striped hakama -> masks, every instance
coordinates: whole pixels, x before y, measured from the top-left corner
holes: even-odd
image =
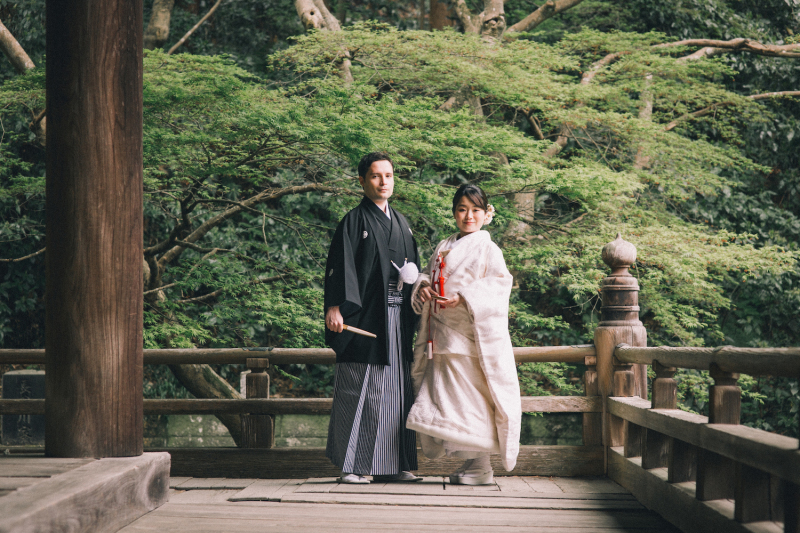
[[[389,364],[384,366],[364,363],[337,363],[335,372],[334,399],[329,428],[326,456],[344,472],[362,475],[389,475],[417,469],[416,439],[415,432],[405,429],[405,421],[413,402],[413,388],[410,376],[410,361],[403,361],[400,344],[402,292],[396,290],[396,285],[390,283],[388,316],[389,322]]]

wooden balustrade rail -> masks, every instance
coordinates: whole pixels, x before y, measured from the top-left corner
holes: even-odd
[[[147,349],[143,351],[144,364],[246,364],[247,359],[260,358],[268,358],[271,364],[335,364],[335,354],[332,349],[320,348],[304,348],[300,349],[284,348],[259,347],[255,348],[189,349]],[[586,358],[595,356],[595,345],[576,345],[570,346],[514,347],[514,355],[517,363],[536,362],[553,362],[584,363]],[[45,364],[45,353],[43,349],[0,349],[0,364]]]
[[[703,370],[708,370],[715,364],[721,371],[733,373],[743,373],[755,376],[769,375],[773,376],[796,377],[800,376],[800,348],[744,348],[729,346],[723,346],[714,348],[698,347],[635,347],[623,344],[616,347],[614,354],[619,361],[628,364],[646,364],[651,365],[656,361],[663,366]]]
[[[144,415],[207,414],[263,414],[274,415],[297,414],[327,414],[331,412],[332,398],[251,398],[247,399],[144,399]],[[522,412],[551,412],[598,413],[602,411],[600,397],[570,396],[521,397]],[[1,399],[0,404],[0,413],[19,415],[43,415],[45,411],[45,399]]]

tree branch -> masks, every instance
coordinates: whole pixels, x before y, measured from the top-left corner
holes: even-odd
[[[771,45],[744,38],[737,38],[726,41],[707,39],[692,39],[654,45],[653,48],[663,48],[683,46],[692,47],[701,47],[700,51],[680,59],[685,60],[696,59],[729,51],[747,51],[759,55],[775,57],[800,58],[800,44],[778,45]]]
[[[735,102],[728,101],[724,102],[719,102],[707,107],[694,112],[686,114],[672,121],[665,127],[665,131],[670,131],[680,124],[680,123],[693,118],[698,118],[709,114],[718,108],[727,106],[736,105]],[[773,92],[747,96],[748,99],[757,100],[771,98],[791,96],[800,96],[800,91],[785,91],[781,92]]]
[[[584,85],[589,85],[595,76],[605,67],[622,57],[623,53],[613,53],[607,55],[603,58],[595,63],[582,75],[581,84]]]
[[[449,4],[450,7],[457,17],[463,28],[465,33],[479,33],[480,25],[473,21],[473,16],[469,8],[464,0],[450,0]]]
[[[522,32],[531,30],[546,20],[581,3],[584,0],[548,0],[546,3],[517,23],[508,28],[506,32]]]
[[[185,42],[214,12],[221,4],[222,0],[217,0],[217,1],[208,12],[205,16],[200,19],[177,43],[171,47],[167,54],[170,55]]]
[[[45,252],[46,248],[42,248],[42,249],[38,251],[33,253],[19,258],[11,259],[4,259],[0,258],[0,263],[11,263],[20,262],[37,256]]]
[[[198,303],[207,301],[216,297],[228,290],[227,288],[222,288],[215,291],[198,297],[181,300],[177,303]],[[239,288],[243,287],[272,282],[283,279],[285,276],[274,276],[251,281],[239,286]]]
[[[35,68],[35,65],[19,43],[0,20],[0,48],[12,64],[19,74],[23,74],[29,70]]]
[[[274,190],[267,189],[242,202],[209,219],[182,240],[182,244],[175,246],[168,251],[157,261],[160,268],[176,259],[186,247],[186,243],[194,243],[214,228],[247,208],[259,203],[277,199],[287,195],[296,194],[313,191],[322,192],[343,192],[342,190],[318,184],[307,184]]]

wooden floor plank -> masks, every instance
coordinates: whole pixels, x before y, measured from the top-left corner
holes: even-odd
[[[328,531],[333,532],[364,531],[380,531],[395,532],[401,527],[407,530],[408,524],[374,522],[352,523],[331,523],[327,521],[311,525],[297,521],[277,521],[269,519],[244,520],[229,518],[206,519],[188,524],[185,518],[179,517],[158,516],[141,519],[125,528],[119,533],[162,533],[166,531],[173,533],[218,533],[222,531],[229,533],[263,533],[267,531],[296,532]],[[632,528],[584,526],[574,527],[567,524],[558,527],[558,531],[573,532],[621,533],[638,531],[652,533],[673,533],[671,529],[654,528],[650,526]],[[486,526],[461,524],[445,525],[415,525],[414,530],[421,533],[486,533]],[[528,524],[530,525],[496,525],[490,530],[494,533],[521,533],[554,531],[554,525]]]
[[[306,481],[293,492],[297,494],[307,493],[312,494],[328,493],[339,494],[384,494],[415,495],[466,496],[470,494],[475,494],[484,497],[545,498],[590,500],[635,500],[630,494],[626,493],[603,494],[598,492],[565,494],[556,487],[559,492],[534,492],[526,482],[519,480],[517,481],[525,486],[514,485],[525,490],[514,490],[506,491],[495,485],[486,486],[486,490],[469,490],[483,487],[458,486],[442,483],[440,479],[429,477],[420,482],[413,483],[353,484],[345,484],[337,483],[335,478],[311,479]],[[234,501],[262,501],[270,499],[258,497],[256,492],[252,498],[241,497]],[[496,483],[502,483],[509,478],[496,478]]]
[[[170,479],[170,488],[173,488],[191,479],[190,477],[179,477],[171,476]]]
[[[307,479],[301,486],[297,488],[295,492],[326,493],[339,487],[338,478],[334,477],[328,477],[324,478]]]
[[[134,523],[144,527],[148,521],[163,517],[180,518],[184,529],[175,529],[170,533],[179,533],[192,531],[213,519],[223,519],[229,522],[224,531],[232,531],[231,524],[243,521],[253,521],[261,524],[262,530],[275,530],[308,531],[321,531],[336,525],[363,524],[402,524],[406,530],[411,523],[415,532],[424,531],[430,526],[451,526],[461,524],[484,528],[506,526],[550,528],[554,531],[571,528],[594,530],[608,528],[620,531],[642,529],[646,530],[669,529],[665,522],[652,513],[641,511],[583,511],[565,510],[561,511],[526,509],[506,509],[501,512],[485,509],[440,507],[433,512],[429,506],[405,506],[401,507],[360,505],[322,505],[270,502],[232,503],[211,505],[168,503]],[[124,528],[121,532],[132,533],[134,529]],[[285,529],[282,524],[295,527]]]
[[[43,477],[0,477],[0,490],[15,490],[22,487],[29,486],[42,481]]]
[[[229,501],[235,502],[240,501],[269,501],[276,493],[279,490],[287,484],[290,480],[280,480],[267,479],[263,480],[258,480],[229,498]]]
[[[509,477],[496,477],[495,481],[501,492],[515,492],[534,493],[533,489],[523,480],[518,476],[511,476]]]
[[[644,508],[634,500],[594,500],[519,498],[487,497],[477,495],[429,496],[423,499],[419,495],[397,494],[386,494],[298,493],[282,495],[280,502],[306,503],[368,504],[373,505],[448,507],[522,509],[592,510],[628,509],[639,510]]]
[[[361,493],[365,492],[372,493],[407,494],[416,494],[420,495],[431,494],[437,494],[444,491],[443,485],[441,477],[423,477],[422,481],[410,483],[377,483],[373,482],[367,485],[338,483],[335,480],[331,483],[332,487],[328,491],[317,490],[314,492],[351,493]],[[304,486],[294,492],[305,492],[306,483]]]
[[[628,493],[627,490],[615,482],[607,478],[555,478],[554,483],[560,487],[564,493],[578,492],[581,493],[590,493],[594,492],[607,494],[620,493]]]
[[[218,484],[223,482],[226,478],[186,478],[186,481],[173,485],[171,482],[171,487],[182,490],[195,490],[212,489],[217,488]]]
[[[533,476],[520,476],[520,478],[528,484],[534,492],[543,493],[563,493],[562,489],[554,482],[552,478]]]
[[[290,479],[281,487],[275,491],[274,495],[275,501],[280,501],[284,495],[291,494],[301,486],[303,485],[306,480],[304,479]]]
[[[70,471],[95,461],[95,459],[60,459],[40,457],[33,457],[31,458],[0,458],[0,477],[50,477]]]
[[[203,504],[209,504],[227,502],[229,498],[233,497],[240,491],[235,489],[231,490],[204,489],[200,490],[176,491],[176,493],[170,495],[170,502],[178,504],[182,503]]]

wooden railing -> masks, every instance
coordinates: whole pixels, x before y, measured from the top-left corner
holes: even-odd
[[[622,343],[614,349],[614,372],[625,373],[631,364],[650,364],[656,373],[650,401],[630,394],[620,394],[607,400],[607,411],[613,422],[609,425],[622,430],[611,435],[608,470],[609,476],[630,490],[644,503],[659,512],[685,531],[707,531],[724,528],[728,531],[781,530],[780,521],[787,532],[800,531],[800,452],[797,439],[739,425],[741,406],[741,389],[736,385],[740,372],[755,376],[800,377],[800,348],[708,348],[632,347]],[[709,388],[709,417],[677,410],[677,384],[673,376],[678,368],[709,370],[715,384]]]
[[[329,475],[331,468],[321,449],[274,449],[274,416],[289,414],[327,414],[331,410],[332,398],[269,398],[269,379],[266,369],[273,364],[335,364],[335,354],[331,349],[237,348],[233,349],[172,349],[144,350],[143,364],[245,364],[252,371],[247,376],[247,399],[144,399],[144,415],[207,414],[242,414],[242,430],[241,449],[167,449],[173,456],[173,475],[188,475],[212,477],[284,477],[288,475]],[[522,412],[584,413],[584,446],[522,446],[516,474],[573,476],[603,474],[604,454],[599,431],[602,406],[600,397],[589,387],[587,396],[543,396],[522,398]],[[514,348],[515,362],[559,362],[596,365],[594,345],[567,346]],[[45,414],[45,400],[0,400],[0,414]],[[44,350],[0,350],[0,364],[45,364]],[[444,474],[456,467],[450,460],[429,461],[420,456],[422,474]],[[256,475],[253,470],[254,463],[264,466]],[[292,464],[297,467],[287,473]]]
[[[603,249],[603,258],[613,271],[602,283],[602,319],[595,331],[594,345],[514,348],[516,362],[563,362],[585,364],[585,397],[523,397],[522,408],[525,412],[583,413],[583,446],[522,446],[515,475],[608,475],[684,532],[782,531],[800,533],[800,454],[798,439],[740,426],[741,392],[737,384],[739,373],[800,378],[800,348],[692,348],[646,347],[647,332],[638,317],[638,281],[627,272],[637,257],[635,247],[619,237]],[[268,399],[268,364],[333,364],[336,358],[330,349],[253,348],[249,349],[144,350],[144,364],[245,364],[252,370],[247,379],[248,398],[235,400],[144,400],[144,414],[211,414],[234,413],[243,415],[243,448],[172,449],[172,474],[205,477],[291,477],[336,475],[321,449],[273,449],[272,416],[281,414],[330,412],[331,399]],[[674,377],[678,368],[708,370],[715,383],[709,390],[709,417],[677,410],[677,384]],[[44,414],[44,400],[0,400],[0,414]],[[0,363],[44,364],[44,350],[0,350]],[[455,460],[428,461],[420,455],[420,474],[443,474],[458,466]],[[648,366],[656,373],[648,392]]]
[[[741,390],[736,384],[740,374],[800,377],[800,348],[696,348],[646,347],[646,332],[638,316],[638,281],[627,272],[636,259],[636,248],[619,237],[603,249],[603,259],[612,269],[611,275],[603,280],[602,319],[595,333],[598,384],[603,403],[603,442],[607,451],[607,474],[629,490],[645,505],[655,510],[683,531],[783,531],[800,533],[800,452],[797,439],[740,426]],[[714,381],[708,392],[709,418],[677,409],[677,384],[674,378],[677,368],[708,370]],[[650,365],[655,374],[648,401],[647,385],[640,379]]]

